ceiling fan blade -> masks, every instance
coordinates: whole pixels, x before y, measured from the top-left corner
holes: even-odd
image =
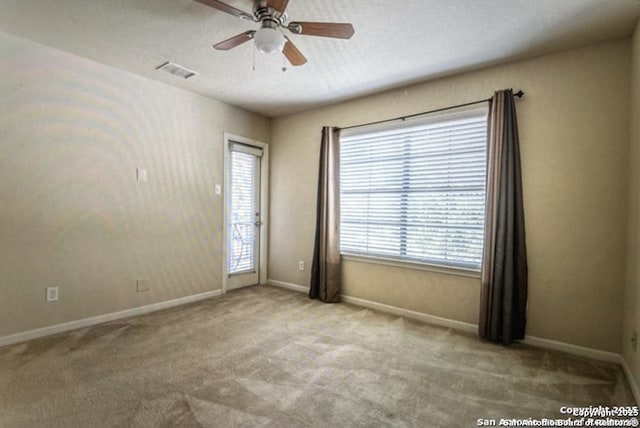
[[[283,49],[283,53],[290,63],[294,66],[299,66],[305,64],[307,60],[292,42],[285,36],[286,41],[285,45]]]
[[[256,18],[252,15],[248,13],[217,0],[194,0],[200,3],[214,8],[221,11],[243,19],[251,20],[252,21],[256,21]]]
[[[213,48],[220,50],[229,50],[238,46],[254,38],[255,31],[251,30],[240,34],[226,40],[213,45]]]
[[[292,33],[306,35],[328,37],[335,38],[348,39],[352,37],[354,33],[353,26],[349,23],[334,23],[312,22],[291,22],[288,26],[288,28]]]
[[[270,7],[276,10],[282,14],[285,12],[288,4],[289,0],[267,0],[267,7]]]

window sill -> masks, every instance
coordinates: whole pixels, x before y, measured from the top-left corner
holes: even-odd
[[[451,275],[461,276],[480,279],[481,275],[480,272],[468,269],[459,268],[437,265],[406,261],[402,261],[378,257],[348,254],[342,254],[340,259],[347,261],[353,261],[366,263],[370,263],[389,266],[403,268],[428,271]]]

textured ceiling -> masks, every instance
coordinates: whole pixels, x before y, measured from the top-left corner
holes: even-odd
[[[253,43],[247,43],[228,52],[214,51],[211,45],[241,32],[256,28],[257,24],[236,18],[190,0],[1,0],[0,5],[0,31],[8,33],[217,99],[271,117],[282,115],[472,68],[600,42],[630,35],[640,15],[640,2],[633,0],[338,0],[290,0],[288,11],[290,20],[352,22],[356,32],[350,41],[295,35],[289,36],[308,59],[307,64],[282,71],[283,57],[255,52],[255,69]],[[169,59],[201,74],[185,81],[154,69]],[[252,9],[252,0],[227,0],[228,4],[247,11]]]

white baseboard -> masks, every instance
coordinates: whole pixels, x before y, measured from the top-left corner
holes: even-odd
[[[555,350],[595,360],[620,364],[622,358],[620,354],[614,353],[562,342],[530,336],[526,336],[525,339],[518,341],[520,343],[551,350]]]
[[[341,295],[341,301],[347,303],[417,320],[430,324],[454,329],[456,330],[474,333],[478,333],[478,325],[440,317],[383,304],[349,296]],[[524,339],[517,342],[541,348],[560,351],[574,355],[589,358],[595,360],[620,364],[623,362],[622,356],[619,354],[547,339],[540,338],[533,336],[528,336]]]
[[[300,292],[307,293],[309,292],[309,287],[307,287],[291,283],[276,280],[270,279],[268,279],[267,282],[270,285],[276,286],[278,287]]]
[[[620,358],[620,362],[629,384],[636,403],[636,404],[640,404],[640,391],[636,382],[635,378],[625,360],[621,355]]]
[[[477,326],[475,325],[462,322],[439,317],[388,305],[349,296],[341,295],[341,301],[347,303],[392,314],[422,321],[427,323],[460,330],[473,332],[477,332]],[[310,287],[305,287],[300,285],[271,279],[268,279],[268,284],[294,291],[308,293]]]
[[[478,325],[435,316],[367,300],[349,296],[341,295],[341,301],[359,306],[397,315],[431,324],[463,331],[476,333],[478,330]],[[520,342],[526,344],[547,349],[555,350],[600,361],[610,362],[618,364],[622,364],[623,360],[620,354],[613,353],[566,343],[532,336],[529,336]],[[267,283],[280,287],[296,291],[308,292],[308,287],[304,287],[300,285],[269,279]]]
[[[478,328],[477,325],[449,319],[435,316],[419,312],[388,305],[353,297],[342,295],[341,298],[342,302],[400,316],[424,322],[430,324],[450,328],[467,332],[477,332]]]
[[[134,316],[138,316],[157,311],[198,301],[222,295],[222,290],[214,290],[214,291],[183,297],[171,300],[138,307],[116,312],[54,325],[0,337],[0,347],[43,337],[67,331]]]

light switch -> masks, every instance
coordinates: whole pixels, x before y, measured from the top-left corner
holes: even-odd
[[[220,184],[216,184],[215,187],[215,195],[221,195],[221,186]]]
[[[137,168],[137,180],[141,182],[146,182],[147,180],[147,170],[142,168]]]
[[[47,287],[46,290],[46,300],[47,302],[51,302],[58,301],[59,299],[59,288],[60,287],[57,286],[53,287]]]

